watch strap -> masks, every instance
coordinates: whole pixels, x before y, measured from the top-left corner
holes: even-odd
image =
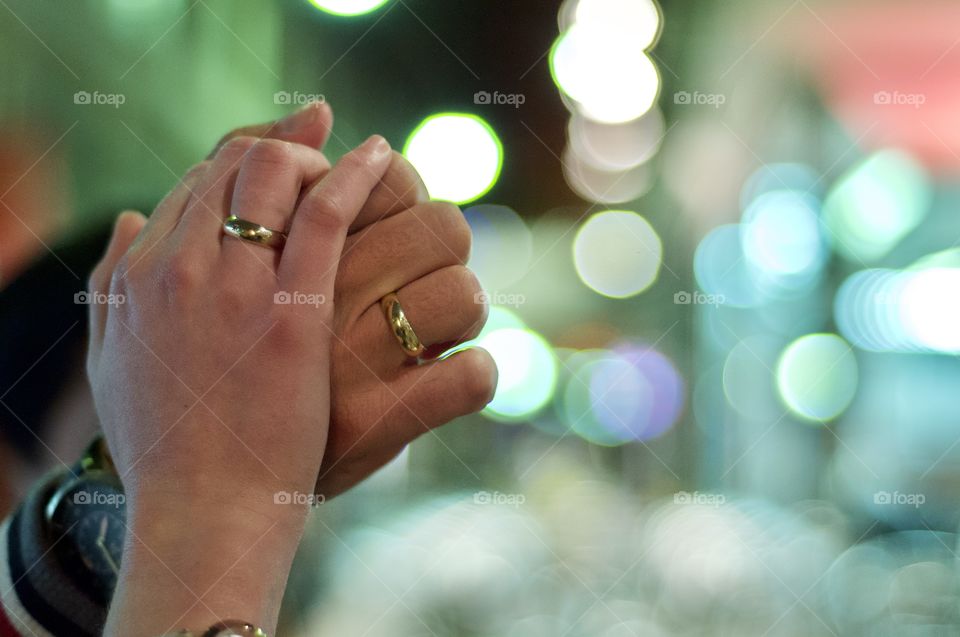
[[[4,524],[0,544],[4,554],[2,576],[9,577],[9,581],[0,581],[0,591],[8,591],[1,596],[5,608],[20,607],[25,614],[24,621],[35,621],[50,635],[60,636],[93,637],[101,634],[107,616],[107,608],[96,601],[74,581],[63,568],[57,556],[57,544],[70,538],[50,536],[45,521],[45,508],[47,501],[63,480],[73,478],[65,469],[48,473],[36,484],[18,509]],[[12,613],[11,620],[17,623],[17,615]]]

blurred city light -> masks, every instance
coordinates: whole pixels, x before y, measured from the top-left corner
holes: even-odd
[[[760,281],[768,280],[787,287],[796,287],[813,279],[822,270],[827,254],[821,235],[817,201],[812,197],[791,191],[776,190],[760,195],[751,203],[744,213],[741,229],[744,255]]]
[[[578,22],[559,37],[550,52],[550,67],[557,86],[578,103],[583,114],[596,121],[611,124],[627,122],[642,116],[650,110],[659,94],[660,78],[655,65],[634,39],[632,32],[623,29],[611,30],[594,23],[585,24]]]
[[[668,357],[652,347],[630,345],[618,347],[614,351],[638,371],[651,389],[652,403],[648,419],[643,428],[635,432],[635,439],[650,440],[660,436],[678,422],[686,400],[686,385],[676,367]]]
[[[388,2],[388,0],[308,0],[317,8],[328,13],[341,16],[355,16],[365,14],[377,10]]]
[[[834,309],[836,322],[842,334],[858,347],[869,351],[906,352],[924,351],[951,354],[960,353],[960,297],[954,292],[960,288],[960,268],[931,267],[906,270],[873,269],[857,272],[844,281],[837,294]]]
[[[568,361],[572,374],[563,394],[560,414],[566,425],[580,437],[594,444],[605,446],[616,446],[641,437],[649,419],[653,401],[652,387],[638,370],[626,360],[612,352],[604,350],[596,350],[582,353]]]
[[[507,286],[522,278],[528,271],[532,258],[532,234],[523,219],[511,208],[499,205],[481,204],[465,209],[464,214],[473,232],[473,241],[468,265],[477,275],[485,290],[490,291],[501,291]]]
[[[565,367],[570,373],[558,402],[558,414],[564,424],[582,438],[594,444],[605,446],[617,446],[628,442],[650,440],[660,436],[677,422],[685,402],[685,384],[671,361],[660,352],[647,346],[624,345],[611,350],[587,350],[575,353],[565,362]]]
[[[571,189],[579,196],[588,201],[610,205],[626,203],[637,199],[646,193],[653,184],[653,176],[649,165],[643,164],[624,170],[615,170],[601,169],[594,166],[580,156],[573,145],[569,145],[563,152],[562,165],[564,177]]]
[[[905,332],[911,341],[921,347],[944,353],[960,353],[960,269],[948,268],[932,268],[909,273],[903,286],[900,303]]]
[[[791,411],[802,418],[814,421],[826,421],[835,418],[847,408],[856,393],[858,382],[858,367],[852,350],[844,340],[834,334],[811,334],[796,340],[785,349],[777,365],[776,373],[778,390],[784,402]]]
[[[874,154],[854,168],[834,185],[826,198],[823,209],[824,222],[830,233],[834,249],[848,259],[859,262],[874,261],[884,256],[902,239],[922,222],[929,211],[932,195],[929,178],[923,168],[909,156],[899,151],[885,150]]]
[[[598,293],[613,298],[625,298],[638,294],[648,288],[657,279],[662,257],[662,245],[658,235],[646,219],[635,213],[628,211],[611,210],[594,214],[582,226],[574,239],[573,250],[574,263],[580,279],[589,287]]]
[[[643,116],[625,124],[605,124],[593,121],[575,112],[571,117],[568,129],[568,135],[571,151],[584,163],[599,170],[614,171],[624,171],[642,164],[654,156],[659,149],[665,130],[662,112],[656,107]]]
[[[655,44],[661,30],[661,16],[657,5],[651,0],[579,0],[575,13],[575,23],[607,30],[612,33],[623,31],[625,36],[631,38],[635,47],[646,50]]]
[[[529,329],[515,328],[495,329],[477,340],[477,345],[487,350],[496,361],[499,377],[495,397],[483,412],[495,419],[507,421],[521,421],[532,417],[548,403],[555,391],[557,379],[557,361],[550,345],[538,334]]]
[[[472,201],[484,195],[494,186],[500,175],[503,162],[503,147],[496,133],[488,123],[476,115],[460,113],[441,113],[430,116],[418,125],[408,138],[403,153],[419,172],[432,198],[461,204]]]
[[[694,255],[694,273],[701,289],[704,293],[722,300],[722,304],[736,307],[750,307],[758,305],[761,301],[761,296],[754,283],[742,246],[740,225],[736,224],[727,224],[715,228],[702,239]]]
[[[816,198],[819,193],[819,185],[822,179],[813,168],[805,164],[795,163],[774,163],[763,166],[755,171],[746,181],[741,191],[741,209],[746,210],[755,199],[769,192],[784,190]]]

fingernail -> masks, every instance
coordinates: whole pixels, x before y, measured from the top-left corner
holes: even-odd
[[[376,157],[389,153],[390,149],[390,145],[385,138],[376,134],[368,138],[360,147],[362,151]]]
[[[302,130],[313,124],[323,103],[315,102],[309,102],[297,110],[282,119],[278,123],[278,127],[282,132],[289,133],[294,133]]]

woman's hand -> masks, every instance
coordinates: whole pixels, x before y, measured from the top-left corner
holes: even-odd
[[[184,626],[199,629],[219,618],[238,615],[272,629],[286,577],[302,528],[306,507],[275,504],[275,493],[311,493],[328,439],[330,370],[334,336],[334,285],[346,234],[388,169],[392,156],[384,139],[375,136],[347,155],[332,170],[317,150],[273,140],[227,142],[210,162],[197,167],[160,205],[144,228],[136,215],[122,215],[104,260],[91,277],[92,288],[117,304],[95,308],[88,367],[98,413],[127,492],[130,534],[107,634],[146,635]],[[230,213],[275,228],[290,228],[287,244],[280,253],[222,235],[222,220]],[[309,295],[316,304],[277,304],[274,295],[284,292]],[[316,182],[302,197],[301,186]]]

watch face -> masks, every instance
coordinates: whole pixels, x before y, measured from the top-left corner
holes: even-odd
[[[54,513],[52,528],[56,535],[55,540],[60,539],[57,549],[62,558],[64,565],[80,585],[107,601],[116,585],[125,533],[125,499],[121,487],[106,481],[93,481],[82,479],[63,492]]]
[[[76,545],[84,549],[80,552],[80,557],[89,571],[96,575],[102,584],[111,590],[115,587],[121,558],[124,535],[124,521],[116,511],[100,510],[90,512],[78,521],[71,534],[75,539]]]

